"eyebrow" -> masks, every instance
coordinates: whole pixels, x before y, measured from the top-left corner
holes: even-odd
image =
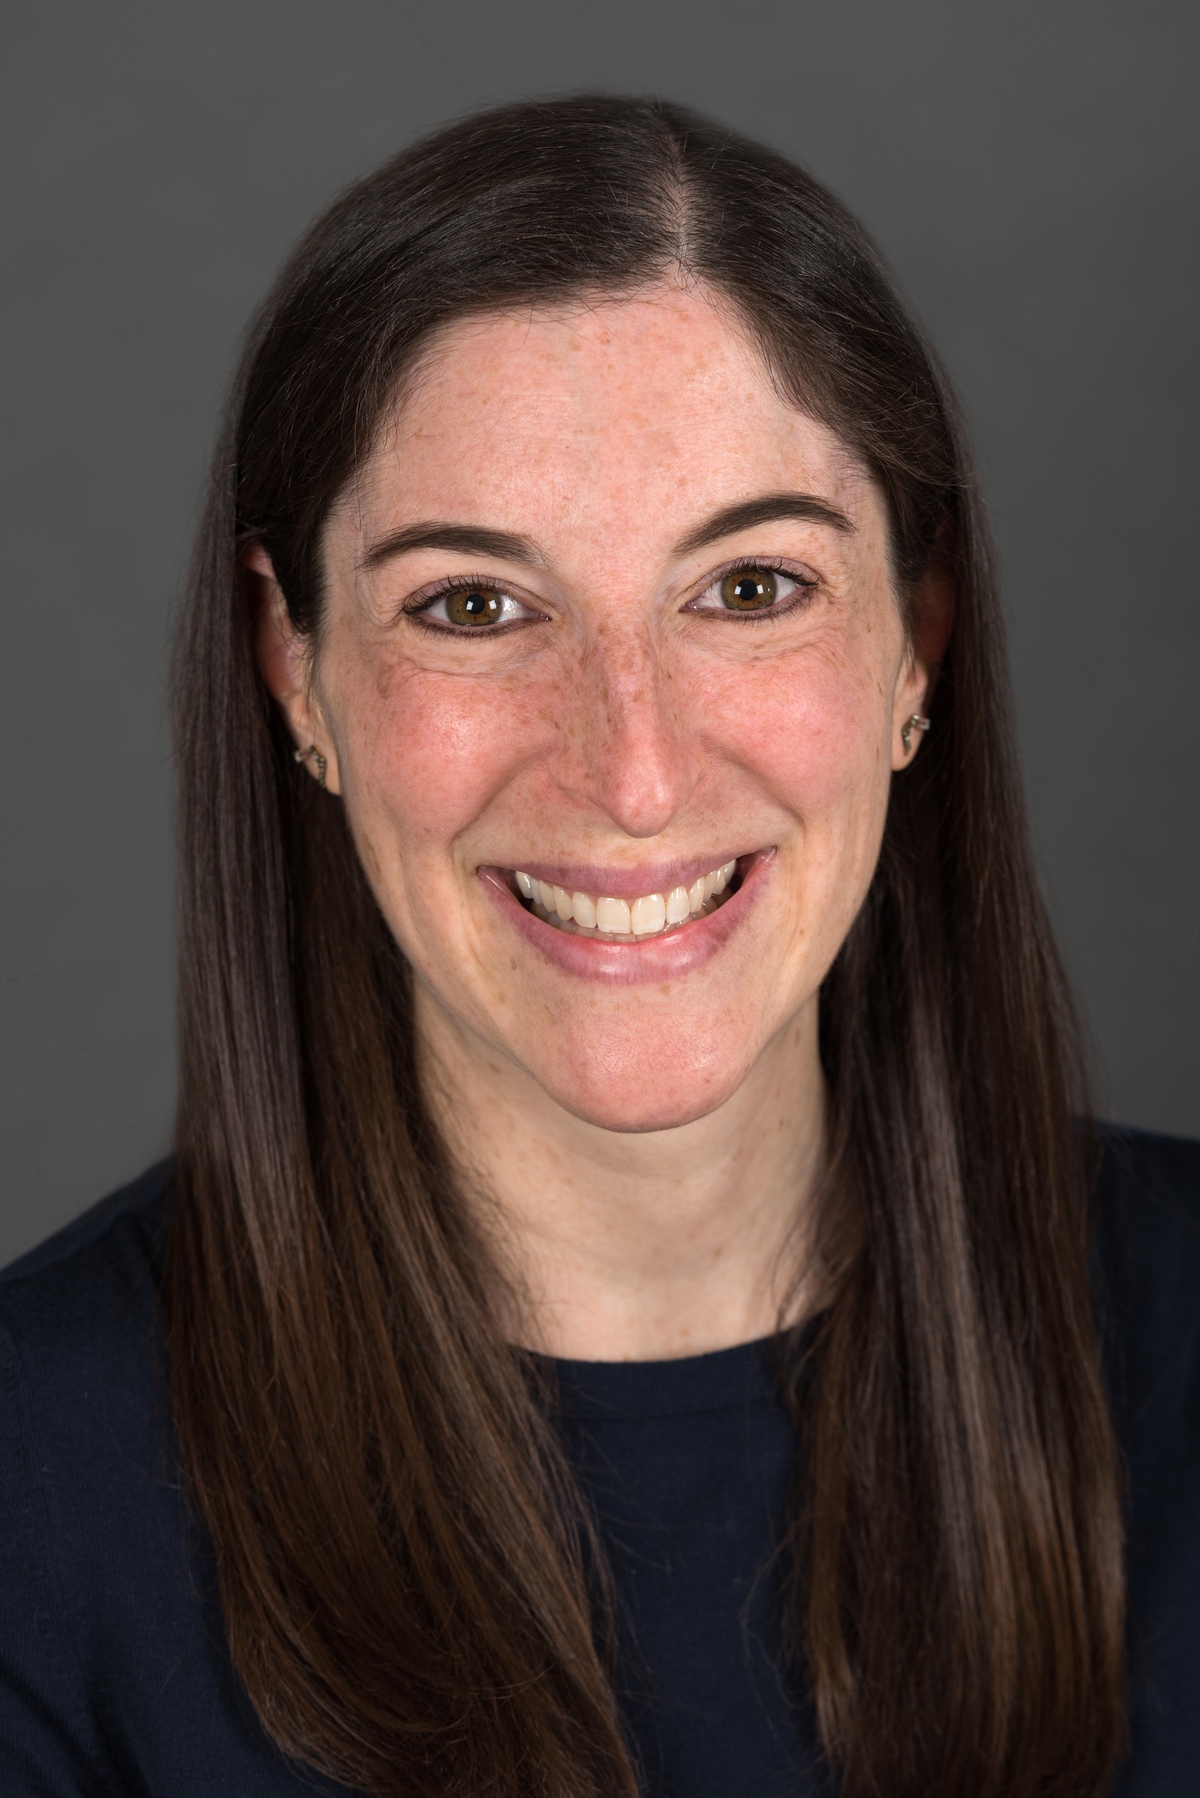
[[[855,529],[851,519],[828,502],[811,495],[792,491],[764,495],[723,508],[712,515],[681,539],[675,546],[676,556],[684,556],[723,538],[762,524],[782,519],[801,519],[823,524],[842,533],[850,533]]]
[[[418,549],[439,549],[502,559],[527,565],[544,565],[545,559],[533,540],[524,536],[478,526],[436,522],[426,522],[403,527],[391,533],[371,548],[359,564],[360,569],[370,569],[393,557]]]
[[[359,564],[360,570],[372,569],[389,559],[419,549],[436,549],[492,557],[530,566],[546,566],[546,559],[534,541],[523,535],[476,526],[433,521],[401,527],[374,544]],[[760,496],[722,508],[685,535],[675,546],[674,554],[681,557],[737,532],[780,519],[801,519],[823,524],[845,534],[855,529],[849,517],[826,501],[805,493],[783,492]]]

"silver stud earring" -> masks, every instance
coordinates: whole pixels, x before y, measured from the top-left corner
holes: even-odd
[[[293,760],[298,763],[302,763],[310,757],[313,759],[316,770],[318,783],[322,788],[326,788],[327,760],[314,744],[307,748],[295,750]]]
[[[914,729],[924,732],[929,732],[932,720],[919,714],[912,714],[901,728],[901,737],[904,751],[907,756],[912,750],[911,733]]]

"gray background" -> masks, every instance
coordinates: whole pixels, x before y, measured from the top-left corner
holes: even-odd
[[[962,388],[994,506],[1010,605],[1022,741],[1045,880],[1098,1045],[1110,1113],[1149,1126],[1200,1134],[1200,908],[1196,486],[1197,7],[1155,0],[716,0],[492,0],[7,0],[0,64],[7,402],[3,435],[3,867],[0,871],[0,1263],[137,1170],[167,1145],[173,1090],[169,763],[162,712],[167,639],[220,395],[243,324],[292,238],[337,189],[427,127],[483,102],[584,86],[663,93],[692,103],[793,153],[851,202],[883,247]]]

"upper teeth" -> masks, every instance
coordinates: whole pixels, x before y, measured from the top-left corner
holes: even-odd
[[[603,895],[597,896],[552,885],[521,871],[514,872],[519,889],[542,917],[561,926],[573,925],[576,930],[616,936],[645,936],[682,923],[708,909],[715,898],[724,892],[736,868],[736,860],[731,860],[687,886],[678,885],[666,893],[654,893],[627,900]]]

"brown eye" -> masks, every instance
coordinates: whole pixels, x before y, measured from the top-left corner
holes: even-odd
[[[729,610],[746,612],[764,609],[774,604],[778,591],[778,580],[774,573],[766,569],[741,570],[726,576],[720,581],[719,590],[721,602]]]
[[[446,616],[452,624],[460,626],[473,626],[488,625],[500,620],[504,613],[504,601],[502,595],[491,589],[480,587],[455,590],[445,595],[443,602]]]

